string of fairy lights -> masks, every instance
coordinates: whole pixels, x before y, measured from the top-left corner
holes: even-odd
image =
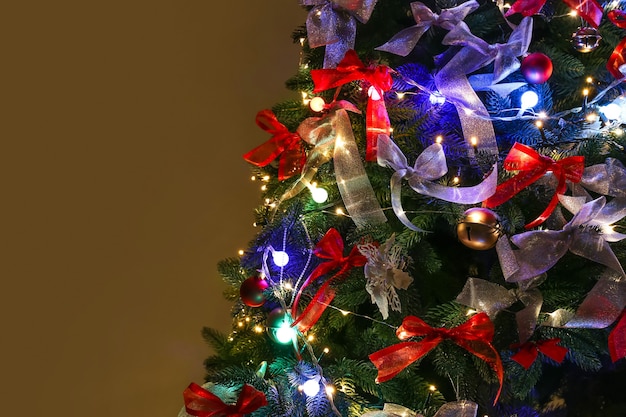
[[[310,397],[317,395],[323,389],[334,411],[339,415],[332,398],[338,388],[324,377],[320,362],[330,351],[328,347],[323,347],[318,355],[315,345],[317,340],[313,331],[302,334],[292,325],[291,308],[295,297],[310,267],[313,253],[313,245],[305,221],[301,218],[299,222],[306,235],[307,259],[294,282],[284,277],[284,269],[290,262],[287,245],[289,229],[285,227],[281,246],[277,249],[268,245],[264,252],[261,278],[272,282],[272,292],[286,314],[278,326],[271,327],[255,320],[243,308],[236,320],[236,327],[228,339],[232,342],[236,333],[243,330],[249,330],[258,335],[270,334],[271,339],[282,344],[292,344],[297,357],[307,350],[313,365],[318,371],[317,375],[298,386],[298,390]],[[616,80],[599,92],[591,99],[593,79],[588,76],[585,80],[586,85],[581,91],[582,106],[550,115],[543,111],[536,111],[535,107],[539,102],[539,97],[536,91],[529,89],[520,95],[519,107],[500,110],[501,113],[512,113],[514,116],[493,116],[475,115],[487,120],[498,121],[533,120],[545,142],[544,124],[550,119],[557,120],[569,115],[583,112],[585,121],[590,124],[600,121],[604,123],[594,131],[620,136],[624,133],[617,121],[623,112],[622,107],[614,101],[603,106],[597,106],[601,99],[611,90],[623,82],[626,77]],[[474,113],[473,109],[442,95],[411,79],[404,77],[396,72],[406,84],[415,87],[416,91],[395,91],[395,97],[400,101],[411,95],[426,94],[432,106],[441,106],[448,100],[470,115]],[[322,97],[312,96],[310,92],[301,91],[302,103],[316,113],[322,112],[329,107]],[[312,200],[319,205],[327,203],[329,196],[328,191],[318,183],[305,181],[305,186],[309,190]],[[390,328],[396,332],[397,327],[378,319],[334,306],[329,304],[325,304],[328,308],[338,311],[344,316],[353,315]],[[317,209],[322,213],[339,216],[348,216],[341,205],[333,210],[326,209],[337,204],[333,202]],[[261,180],[261,191],[266,192],[268,188],[267,183],[273,178],[268,174],[251,176],[252,181]],[[567,315],[569,311],[561,309],[550,313],[540,313],[550,320],[557,320],[563,315]],[[278,269],[278,277],[274,280],[267,265],[270,254],[273,263]],[[277,202],[267,197],[263,203],[268,208],[277,209]],[[429,385],[426,406],[437,389],[434,385]],[[301,50],[299,64],[301,69],[309,68]],[[479,144],[479,137],[470,137],[470,145],[476,150]],[[554,18],[577,17],[576,9],[566,14],[552,17]],[[433,138],[433,143],[441,143],[446,140],[441,134]],[[450,181],[452,185],[459,184],[461,179],[455,175]],[[468,309],[465,315],[470,316],[479,312],[473,309]],[[300,45],[304,46],[306,38],[300,38]],[[505,9],[511,7],[508,3],[501,6]],[[243,256],[245,252],[240,250],[238,255]],[[344,391],[343,385],[339,390]]]

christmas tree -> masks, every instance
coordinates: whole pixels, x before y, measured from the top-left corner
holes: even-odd
[[[622,393],[626,377],[626,303],[625,248],[626,184],[625,151],[626,98],[622,82],[626,73],[626,16],[619,1],[575,0],[518,0],[511,5],[499,1],[300,0],[308,12],[306,23],[294,31],[294,41],[303,45],[298,73],[286,82],[297,98],[258,112],[259,146],[245,155],[264,194],[254,216],[259,232],[240,257],[221,261],[218,270],[230,287],[225,296],[234,302],[232,331],[227,335],[208,328],[202,333],[216,353],[206,360],[206,384],[187,387],[182,416],[526,416],[626,416],[626,400]]]

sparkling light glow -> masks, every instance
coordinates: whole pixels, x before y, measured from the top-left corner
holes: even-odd
[[[312,199],[317,203],[323,203],[327,201],[328,197],[328,192],[323,188],[312,187],[310,190],[311,192]]]
[[[300,386],[300,389],[309,397],[313,397],[317,395],[319,393],[320,389],[320,382],[315,379],[310,379]]]
[[[292,341],[296,334],[295,329],[291,327],[291,325],[287,322],[283,322],[280,327],[274,329],[274,335],[277,342],[283,344],[288,344]]]
[[[600,111],[610,120],[614,120],[618,119],[621,114],[622,110],[620,106],[615,103],[611,103],[607,105],[600,108]]]
[[[443,136],[439,135],[435,138],[435,142],[439,144],[441,144],[443,140]]]
[[[289,260],[289,257],[287,253],[283,251],[273,251],[272,256],[275,265],[279,267],[283,267],[288,264]]]
[[[326,385],[325,390],[328,395],[333,395],[335,392],[335,388],[334,386],[329,384],[330,385]]]
[[[439,94],[430,94],[429,99],[430,103],[433,105],[440,105],[445,103],[445,97]]]
[[[534,106],[538,104],[539,98],[536,92],[531,90],[527,90],[529,91],[524,92],[521,97],[520,99],[521,103],[521,108],[525,110],[525,109],[529,109],[534,107]]]
[[[311,99],[309,103],[309,106],[313,112],[320,112],[324,110],[326,104],[323,98],[318,96]]]

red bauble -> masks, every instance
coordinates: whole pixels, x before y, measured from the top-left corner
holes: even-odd
[[[532,84],[540,84],[546,82],[552,74],[553,70],[553,65],[551,60],[547,55],[537,52],[530,54],[523,59],[521,65],[521,71],[526,81]]]
[[[240,296],[243,303],[251,307],[260,307],[265,303],[265,299],[264,292],[269,286],[268,281],[259,277],[254,276],[247,279],[241,284],[240,289]]]

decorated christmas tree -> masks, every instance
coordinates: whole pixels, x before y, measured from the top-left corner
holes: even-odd
[[[625,235],[626,198],[625,137],[626,12],[619,1],[575,0],[518,0],[511,5],[493,1],[299,0],[308,12],[306,23],[294,31],[294,41],[303,45],[299,70],[287,83],[295,98],[258,112],[259,146],[244,155],[262,189],[262,202],[255,212],[256,235],[240,257],[221,261],[218,270],[229,287],[224,296],[234,301],[232,331],[228,334],[205,328],[204,336],[216,353],[205,361],[206,381],[186,388],[182,416],[486,416],[626,416],[626,316]]]

